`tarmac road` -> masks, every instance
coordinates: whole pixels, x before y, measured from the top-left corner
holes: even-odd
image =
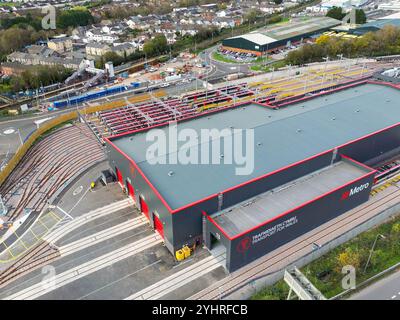
[[[400,271],[397,272],[369,286],[357,293],[351,296],[349,300],[400,300]]]
[[[250,64],[228,63],[222,62],[212,59],[212,53],[216,50],[216,46],[204,50],[200,55],[200,58],[208,65],[212,66],[212,71],[203,78],[206,80],[211,80],[221,78],[229,74],[241,72],[242,73],[248,73]]]

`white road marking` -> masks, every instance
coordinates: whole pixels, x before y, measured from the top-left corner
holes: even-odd
[[[141,216],[142,217],[135,218],[109,228],[90,235],[60,247],[59,246],[59,251],[62,257],[69,255],[82,250],[91,246],[117,236],[126,232],[132,230],[141,226],[147,224],[146,218]]]
[[[90,190],[90,186],[81,197],[69,211],[70,214],[81,201],[86,195],[89,191]]]
[[[128,274],[125,276],[109,283],[93,291],[92,291],[85,295],[77,299],[78,300],[82,300],[82,299],[87,297],[104,289],[125,279],[131,277],[131,276],[149,268],[163,261],[160,259],[140,269],[135,271],[135,272]]]
[[[152,285],[124,299],[125,300],[156,300],[175,290],[223,265],[226,258],[226,255],[222,247],[221,250],[215,253],[216,256],[212,255],[193,264]]]
[[[74,197],[75,196],[80,193],[82,192],[83,188],[82,184],[81,186],[77,187],[73,192]]]
[[[112,265],[127,258],[154,246],[162,242],[162,238],[158,234],[153,234],[137,241],[115,250],[115,251],[105,254],[66,271],[56,275],[54,278],[50,279],[51,286],[42,281],[9,296],[2,300],[30,300],[35,299],[43,295],[82,278],[97,271]]]
[[[67,216],[71,219],[75,219],[63,209],[59,206],[56,206],[57,210],[58,209]]]
[[[92,221],[98,218],[108,215],[112,213],[123,209],[132,205],[133,202],[128,198],[117,202],[115,202],[100,208],[98,208],[78,217],[63,225],[59,228],[48,234],[43,237],[43,240],[49,242],[53,243],[60,239],[67,234],[72,231],[88,222]]]

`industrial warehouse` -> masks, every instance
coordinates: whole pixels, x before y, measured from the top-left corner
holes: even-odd
[[[233,271],[368,200],[376,171],[371,167],[396,153],[400,140],[400,127],[396,120],[400,115],[400,111],[396,102],[400,94],[396,87],[368,83],[357,86],[323,93],[316,97],[306,96],[281,109],[275,109],[266,104],[248,103],[231,106],[221,110],[210,111],[178,122],[179,129],[230,128],[254,129],[254,169],[249,175],[235,175],[235,164],[215,164],[203,165],[170,163],[153,165],[145,155],[152,142],[146,140],[146,134],[156,128],[146,128],[106,139],[110,165],[114,169],[119,182],[134,200],[141,211],[164,239],[166,247],[174,254],[185,246],[197,246],[204,242],[209,249],[221,245],[226,249],[226,270]],[[168,136],[168,126],[156,126]],[[200,145],[192,144],[184,148],[195,149]]]
[[[314,17],[303,20],[294,20],[288,23],[281,24],[273,27],[269,27],[238,36],[228,38],[222,41],[222,47],[227,50],[239,52],[251,53],[259,56],[266,53],[285,47],[290,47],[293,43],[306,40],[311,38],[341,24],[341,21],[327,17]]]

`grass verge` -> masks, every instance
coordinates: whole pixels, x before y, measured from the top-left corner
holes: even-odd
[[[252,66],[249,68],[253,71],[267,72],[271,72],[273,67],[275,71],[276,70],[285,66],[286,66],[286,62],[284,60],[280,60],[266,65],[260,64]]]
[[[302,268],[301,270],[312,283],[324,294],[326,298],[330,298],[344,291],[341,284],[342,279],[345,275],[341,273],[343,266],[350,265],[354,266],[356,270],[356,283],[359,284],[375,275],[400,262],[400,216],[397,216],[382,224],[372,229],[362,233],[351,240],[341,245],[319,258]],[[272,286],[266,288],[252,297],[253,300],[279,300],[286,299],[290,289],[282,279]],[[372,246],[376,238],[378,239],[366,272],[364,270]],[[380,237],[381,234],[384,238]]]

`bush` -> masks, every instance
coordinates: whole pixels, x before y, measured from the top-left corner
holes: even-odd
[[[342,54],[347,57],[370,56],[388,55],[400,53],[400,29],[393,26],[385,26],[384,28],[376,32],[370,32],[356,39],[350,39],[334,37],[330,37],[323,35],[317,39],[314,44],[306,44],[296,50],[289,52],[286,58],[286,64],[301,65],[307,63],[318,61],[322,61],[322,58],[327,56],[336,60],[338,54]]]
[[[62,12],[58,14],[57,21],[57,27],[60,28],[65,29],[69,27],[86,26],[90,24],[94,21],[93,17],[89,11],[86,8],[82,7],[78,7],[70,10],[64,11],[60,11]]]

